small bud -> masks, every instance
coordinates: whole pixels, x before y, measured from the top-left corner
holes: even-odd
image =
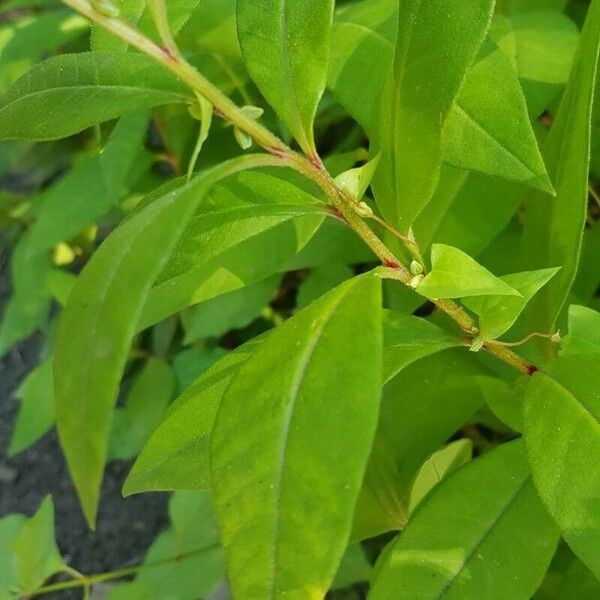
[[[410,280],[409,285],[411,288],[416,289],[420,284],[423,281],[424,277],[422,274],[418,274],[420,275],[416,275]]]
[[[552,343],[559,344],[561,343],[562,339],[560,332],[561,331],[557,331],[556,333],[552,335],[550,339],[551,339]]]
[[[413,260],[411,263],[410,268],[411,273],[415,276],[424,274],[424,266],[419,262],[417,260]]]
[[[92,7],[100,14],[106,17],[113,18],[118,18],[120,14],[120,9],[114,3],[109,0],[91,0]]]
[[[258,120],[264,114],[264,110],[262,108],[250,105],[245,105],[240,108],[241,112],[243,112],[245,116],[254,120]]]
[[[248,150],[252,146],[253,142],[252,138],[245,133],[236,126],[234,129],[234,135],[236,140],[240,147],[244,150]]]

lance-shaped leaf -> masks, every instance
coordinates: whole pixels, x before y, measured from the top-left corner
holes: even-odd
[[[373,183],[377,202],[385,216],[405,233],[431,198],[437,183],[443,156],[442,133],[450,111],[463,83],[467,70],[475,58],[483,42],[492,17],[494,0],[465,0],[459,8],[453,0],[430,2],[419,0],[407,0],[399,4],[398,31],[392,75],[383,93],[380,108],[380,117],[374,140],[375,147],[382,152],[380,166]]]
[[[507,283],[494,275],[467,254],[456,248],[440,244],[433,244],[431,253],[432,270],[417,287],[417,292],[429,298],[435,299],[442,298],[462,298],[472,296],[504,295],[521,297],[521,294]]]
[[[488,38],[474,63],[467,71],[463,86],[450,111],[444,132],[444,162],[463,168],[512,180],[547,191],[552,189],[528,115],[525,100],[515,70],[508,57]],[[333,30],[332,55],[328,83],[332,92],[351,115],[370,133],[375,130],[378,116],[378,103],[393,56],[398,4],[384,0],[369,0],[343,7],[337,15]],[[362,85],[363,72],[369,72],[369,85]],[[447,190],[447,181],[437,189],[442,193]],[[499,193],[498,204],[503,205],[504,197]],[[483,185],[488,189],[492,186],[486,180]]]
[[[322,205],[315,197],[286,181],[263,173],[251,172],[230,178],[214,188],[198,206],[162,272],[156,280],[145,305],[138,328],[143,329],[186,307],[257,282],[285,268],[290,261],[312,237],[325,218]]]
[[[112,411],[131,342],[147,296],[154,282],[165,266],[195,209],[208,189],[218,180],[239,170],[257,164],[251,156],[225,163],[201,176],[190,185],[170,193],[154,202],[129,219],[111,235],[95,254],[78,279],[59,323],[55,353],[55,400],[60,438],[88,523],[94,525],[111,421]]]
[[[532,302],[528,311],[532,330],[545,332],[551,331],[572,287],[576,274],[581,250],[588,203],[588,181],[592,111],[600,43],[600,1],[594,0],[590,6],[571,77],[553,126],[543,149],[543,154],[557,194],[555,198],[538,192],[528,199],[525,216],[524,253],[531,268],[544,268],[562,265],[561,270]]]
[[[385,385],[378,428],[356,511],[352,539],[357,541],[375,536],[388,531],[403,529],[408,519],[412,482],[425,460],[445,443],[473,414],[485,401],[479,386],[479,378],[487,373],[473,355],[460,349],[433,354],[410,365]]]
[[[138,457],[124,485],[123,492],[126,495],[147,491],[209,489],[209,476],[208,445],[215,417],[223,396],[233,377],[240,367],[256,349],[257,342],[252,341],[222,358],[207,371],[175,401],[165,419],[152,435]]]
[[[251,76],[265,97],[290,129],[304,151],[311,154],[316,153],[313,132],[313,123],[319,101],[325,88],[330,50],[331,25],[333,17],[334,0],[237,0],[237,19],[238,35],[244,59]]]
[[[533,487],[521,442],[514,442],[502,446],[464,466],[437,486],[423,503],[406,528],[383,553],[376,567],[370,598],[374,600],[411,600],[417,598],[424,600],[487,598],[496,600],[511,599],[528,600],[541,582],[553,556],[559,538],[557,528],[546,513]]]
[[[517,291],[522,296],[484,296],[465,298],[463,302],[467,307],[480,316],[479,325],[480,333],[479,337],[484,340],[496,339],[509,330],[516,321],[528,303],[556,274],[561,268],[537,270],[532,272],[516,273],[500,277],[500,279]]]
[[[600,480],[598,476],[597,467],[600,462],[600,363],[598,354],[582,354],[562,357],[550,365],[544,373],[535,374],[526,392],[523,433],[535,484],[541,498],[560,527],[564,537],[574,551],[596,576],[600,578]]]
[[[126,113],[146,109],[165,104],[188,102],[191,95],[178,80],[147,56],[136,53],[80,53],[54,57],[36,66],[14,83],[4,96],[0,97],[0,139],[25,139],[35,141],[54,140],[72,135],[98,123],[112,119]]]
[[[456,167],[520,182],[548,193],[554,193],[529,120],[525,98],[509,60],[489,38],[482,49],[477,61],[470,69],[446,123],[444,131],[444,158],[447,163]]]
[[[323,598],[331,583],[348,542],[354,509],[376,427],[381,389],[381,282],[370,274],[343,283],[275,330],[238,372],[223,397],[211,438],[211,480],[233,594],[241,598]]]
[[[385,384],[410,364],[422,358],[446,349],[463,345],[463,340],[451,334],[434,324],[420,318],[387,310],[384,314],[384,332],[383,379]]]

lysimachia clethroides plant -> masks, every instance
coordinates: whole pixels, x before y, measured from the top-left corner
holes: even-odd
[[[172,134],[173,144],[194,132],[180,176],[150,187],[97,249],[75,282],[60,316],[53,351],[55,406],[59,437],[87,520],[94,527],[120,383],[135,356],[131,346],[145,331],[193,307],[222,301],[287,273],[311,277],[312,289],[274,326],[224,354],[171,404],[138,455],[124,486],[124,495],[163,490],[203,490],[211,495],[231,598],[242,600],[321,600],[361,553],[372,600],[600,598],[600,424],[599,226],[593,152],[599,122],[594,103],[600,40],[600,0],[570,3],[554,0],[62,0],[92,24],[91,51],[53,56],[18,79],[0,100],[0,137],[33,141],[58,140],[92,128],[115,135],[135,114]],[[86,212],[85,189],[80,199],[55,218],[74,233],[98,219]],[[31,257],[51,247],[35,227],[28,240]],[[118,152],[105,176],[109,183],[119,170]]]

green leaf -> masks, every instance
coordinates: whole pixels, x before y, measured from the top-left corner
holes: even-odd
[[[12,514],[0,518],[0,556],[4,557],[0,562],[0,600],[14,600],[15,596],[14,592],[18,587],[18,582],[15,563],[12,552],[11,547],[14,540],[18,535],[26,522],[26,518],[22,515],[18,514]],[[6,559],[10,557],[10,561]]]
[[[588,203],[588,181],[592,109],[600,43],[600,2],[594,0],[590,6],[571,78],[552,128],[543,149],[543,154],[557,193],[554,199],[544,194],[534,194],[527,202],[525,215],[524,252],[529,267],[537,269],[562,265],[561,270],[549,285],[533,300],[528,311],[532,330],[544,332],[552,331],[574,281],[579,261]]]
[[[177,388],[178,393],[182,393],[203,373],[221,358],[227,352],[218,346],[213,348],[207,348],[203,349],[195,347],[183,351],[178,353],[173,360],[173,367],[176,374],[178,383]]]
[[[108,459],[122,459],[131,458],[137,455],[146,441],[162,419],[175,392],[175,375],[168,363],[161,359],[151,357],[133,383],[127,397],[125,406],[116,410],[113,417],[112,428],[110,435],[107,455]]]
[[[463,345],[463,341],[434,324],[420,318],[387,310],[384,314],[384,331],[383,380],[386,384],[389,381],[410,364],[422,358],[446,349]]]
[[[550,513],[559,525],[566,540],[574,551],[596,576],[600,578],[600,521],[598,517],[600,504],[600,481],[597,476],[597,466],[600,460],[600,396],[599,392],[600,364],[597,354],[563,356],[551,364],[544,373],[536,374],[532,379],[526,393],[524,424],[524,438],[536,488]]]
[[[337,185],[351,194],[351,196],[357,200],[361,200],[365,194],[373,178],[379,163],[379,154],[362,166],[345,171],[335,178]]]
[[[99,155],[85,159],[77,165],[62,179],[39,197],[35,203],[36,221],[31,230],[31,237],[28,249],[30,253],[47,251],[60,242],[69,240],[94,223],[118,203],[127,189],[126,182],[132,168],[142,149],[149,122],[148,114],[139,113],[120,118],[107,142]]]
[[[347,544],[355,505],[376,426],[381,384],[381,282],[370,273],[342,284],[276,329],[238,371],[222,400],[211,437],[210,452],[211,479],[233,595],[245,598],[321,598],[327,592]]]
[[[529,272],[517,273],[500,277],[500,279],[517,291],[521,296],[491,296],[467,298],[463,303],[480,317],[479,322],[480,333],[478,337],[484,340],[492,340],[499,337],[510,329],[532,298],[559,272],[560,268],[554,268]]]
[[[199,203],[187,227],[176,246],[170,259],[151,290],[138,326],[141,330],[189,306],[221,295],[260,281],[276,272],[286,270],[288,263],[308,242],[324,220],[323,207],[315,197],[286,181],[263,173],[251,172],[231,178],[211,190],[203,201]]]
[[[460,250],[443,244],[433,244],[431,252],[432,270],[417,287],[417,292],[426,297],[434,299],[443,298],[462,298],[472,296],[515,296],[520,298],[521,294],[507,283],[495,276],[469,256]]]
[[[184,320],[185,332],[184,344],[191,343],[202,338],[218,337],[233,329],[240,329],[250,324],[269,303],[280,281],[280,276],[276,275],[262,281],[204,302],[195,307]]]
[[[330,32],[333,16],[334,0],[264,0],[260,2],[253,0],[237,0],[237,23],[239,40],[246,65],[253,79],[267,100],[290,129],[304,151],[312,155],[316,154],[313,130],[313,123],[318,104],[325,88],[330,50]]]
[[[568,334],[563,340],[561,347],[561,355],[583,354],[600,353],[600,313],[590,308],[576,305],[570,305],[568,312]]]
[[[377,564],[370,597],[374,600],[459,598],[463,600],[483,598],[496,599],[529,599],[540,584],[557,546],[558,534],[554,525],[544,511],[531,482],[521,443],[515,442],[504,445],[469,463],[438,485],[417,512],[407,527],[385,551]]]
[[[425,462],[416,476],[411,490],[409,511],[412,514],[430,492],[444,479],[459,468],[472,459],[473,444],[472,441],[467,439],[460,439],[446,446],[434,454]]]
[[[204,373],[198,380],[179,397],[171,407],[166,418],[152,435],[139,455],[124,484],[123,491],[125,496],[146,491],[209,489],[209,474],[208,451],[209,438],[220,402],[234,375],[240,367],[256,349],[256,343],[252,341],[225,356]]]
[[[163,68],[145,55],[134,53],[81,53],[54,57],[36,66],[16,82],[0,100],[0,139],[25,139],[33,141],[53,140],[69,136],[101,122],[115,118],[129,112],[138,111],[169,103],[181,103],[189,101],[186,88]]]
[[[491,20],[494,4],[494,0],[465,0],[458,11],[453,0],[426,2],[419,0],[408,0],[399,5],[398,31],[392,75],[383,93],[380,108],[380,118],[373,145],[382,152],[380,166],[373,183],[377,203],[388,220],[406,233],[424,207],[428,204],[436,188],[443,157],[442,133],[448,116],[463,84],[467,70],[475,58],[482,44]]]
[[[20,18],[15,18],[4,24],[0,30],[0,90],[4,91],[11,83],[44,57],[58,48],[64,47],[81,37],[90,28],[88,20],[67,10],[59,9],[44,11],[34,15],[26,14]]]
[[[579,38],[579,32],[576,25],[567,16],[556,10],[549,10],[539,2],[524,0],[530,10],[519,14],[505,15],[496,14],[490,29],[490,35],[510,60],[519,77],[531,114],[535,117],[539,116],[559,94],[569,78]]]
[[[444,157],[446,162],[452,166],[520,182],[548,193],[554,192],[528,118],[526,102],[510,61],[496,45],[488,39],[484,45],[477,61],[470,69],[446,123],[444,131]],[[494,102],[495,93],[500,97]]]
[[[54,507],[52,499],[49,495],[44,501],[34,516],[25,523],[10,545],[15,561],[18,585],[20,592],[25,595],[36,590],[49,577],[63,570],[65,566],[55,541],[54,520]]]
[[[44,435],[51,428],[55,421],[52,364],[52,359],[50,358],[30,372],[15,394],[21,401],[21,406],[17,420],[14,427],[10,445],[9,454],[14,455],[29,447]]]
[[[153,284],[167,263],[196,208],[209,188],[224,177],[253,164],[251,157],[227,162],[198,178],[190,185],[170,193],[138,212],[111,234],[80,275],[59,322],[54,365],[57,423],[63,449],[89,524],[94,524],[110,429],[112,411],[131,342],[145,302]]]
[[[172,527],[157,538],[146,555],[143,565],[153,567],[140,570],[135,583],[148,591],[146,598],[186,600],[197,600],[198,596],[206,597],[210,595],[224,576],[223,554],[219,544],[217,527],[213,512],[210,494],[195,492],[180,492],[171,497],[169,508]],[[129,600],[129,596],[125,595],[121,598]],[[174,556],[179,560],[173,561]]]
[[[353,540],[363,540],[389,531],[402,529],[408,520],[411,488],[414,478],[427,458],[443,446],[456,431],[467,422],[484,402],[478,379],[482,375],[488,374],[477,361],[475,356],[461,349],[444,351],[422,359],[410,365],[385,385],[378,428],[355,515]]]
[[[342,559],[336,575],[331,587],[334,590],[348,587],[357,583],[369,581],[371,575],[372,567],[367,558],[363,549],[360,544],[354,544],[348,547]]]
[[[297,298],[297,308],[302,309],[331,289],[353,276],[352,269],[343,264],[337,263],[333,263],[312,269],[306,278],[299,287]]]

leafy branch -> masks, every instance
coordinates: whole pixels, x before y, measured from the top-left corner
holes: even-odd
[[[161,46],[136,28],[120,19],[117,11],[106,10],[105,1],[102,8],[89,0],[61,0],[67,5],[161,64],[189,86],[198,95],[202,96],[211,104],[216,115],[229,122],[248,136],[259,146],[279,159],[277,165],[292,168],[314,182],[325,193],[331,204],[332,216],[339,218],[351,228],[375,254],[384,266],[379,272],[382,277],[395,280],[409,286],[414,279],[411,272],[366,223],[362,205],[346,190],[338,186],[317,155],[303,155],[296,152],[268,129],[252,118],[223,93],[186,60],[178,49],[169,30],[164,0],[155,0],[151,3],[152,13],[162,40]],[[470,338],[474,338],[479,332],[476,322],[459,304],[450,299],[438,299],[433,301],[437,308],[447,314]],[[539,370],[503,345],[489,340],[482,347],[491,354],[529,376]],[[414,242],[398,234],[412,256],[420,256],[420,251]],[[396,231],[386,221],[377,217],[377,221],[389,230]]]

